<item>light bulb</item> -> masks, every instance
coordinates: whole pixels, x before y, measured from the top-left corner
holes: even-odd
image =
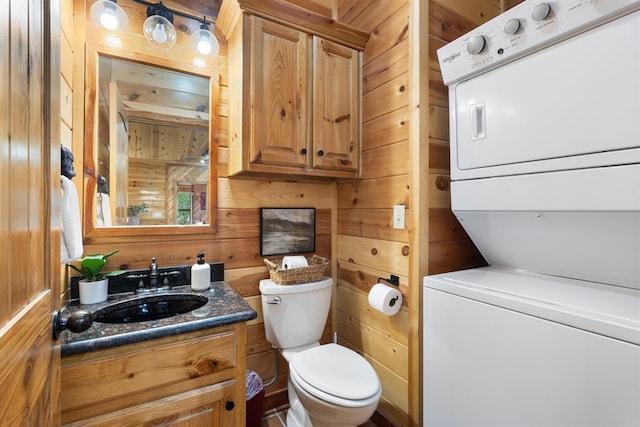
[[[106,29],[111,31],[117,29],[119,24],[116,14],[115,10],[110,7],[105,8],[100,16],[100,24]]]
[[[212,47],[209,39],[206,34],[202,34],[201,38],[200,39],[197,44],[197,51],[203,55],[207,55],[211,53]]]
[[[157,22],[152,33],[152,36],[155,41],[161,44],[164,44],[167,40],[167,34],[165,30],[164,24],[160,22]]]
[[[212,55],[215,56],[219,53],[219,44],[214,34],[210,32],[207,28],[207,24],[202,24],[200,29],[194,32],[190,37],[190,42],[192,47],[199,55],[206,56]]]
[[[91,7],[90,12],[91,21],[99,28],[103,29],[109,32],[125,31],[128,27],[128,19],[126,14],[122,8],[117,4],[116,0],[96,0]]]
[[[143,30],[145,37],[151,45],[157,48],[166,50],[171,48],[176,43],[176,32],[171,22],[165,17],[158,15],[150,15],[145,21],[143,25]],[[154,12],[152,9],[150,12]]]

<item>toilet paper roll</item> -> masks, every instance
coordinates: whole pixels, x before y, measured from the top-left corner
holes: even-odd
[[[376,283],[371,289],[368,295],[369,306],[389,316],[395,315],[400,310],[402,303],[402,295],[398,289],[379,283]]]
[[[305,256],[284,256],[282,262],[281,269],[288,269],[299,268],[308,266],[308,262]]]

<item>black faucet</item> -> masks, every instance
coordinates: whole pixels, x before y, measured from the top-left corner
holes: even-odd
[[[128,279],[137,279],[138,281],[137,289],[135,291],[136,294],[145,294],[153,292],[158,292],[171,290],[172,286],[170,278],[181,276],[181,274],[178,270],[164,271],[160,272],[155,256],[152,259],[148,273],[132,274],[125,277]],[[144,280],[147,276],[149,279],[149,285],[145,287]]]
[[[156,262],[156,258],[152,256],[152,261],[150,265],[149,278],[150,276],[150,286],[152,289],[157,287],[158,281],[158,266]]]

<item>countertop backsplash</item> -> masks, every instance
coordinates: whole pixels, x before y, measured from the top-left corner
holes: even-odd
[[[147,275],[143,280],[146,288],[149,286],[149,269],[139,269],[135,270],[128,270],[118,276],[113,276],[109,277],[108,294],[115,294],[131,292],[135,291],[138,287],[139,278],[131,277],[134,276]],[[181,265],[183,266],[163,267],[158,267],[159,283],[159,287],[162,283],[163,277],[163,273],[174,272],[178,273],[168,278],[172,287],[177,286],[190,285],[191,265]],[[209,263],[211,270],[210,282],[224,281],[224,262],[217,262],[215,263]],[[78,283],[82,276],[77,275],[70,278],[70,283],[69,296],[70,300],[77,300],[79,296]]]

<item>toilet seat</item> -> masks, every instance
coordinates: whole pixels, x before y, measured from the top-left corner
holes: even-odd
[[[381,393],[381,388],[379,380],[371,365],[358,353],[337,344],[325,344],[294,354],[289,365],[290,375],[297,385],[313,396],[332,404],[347,407],[359,407],[366,406],[378,401]]]

